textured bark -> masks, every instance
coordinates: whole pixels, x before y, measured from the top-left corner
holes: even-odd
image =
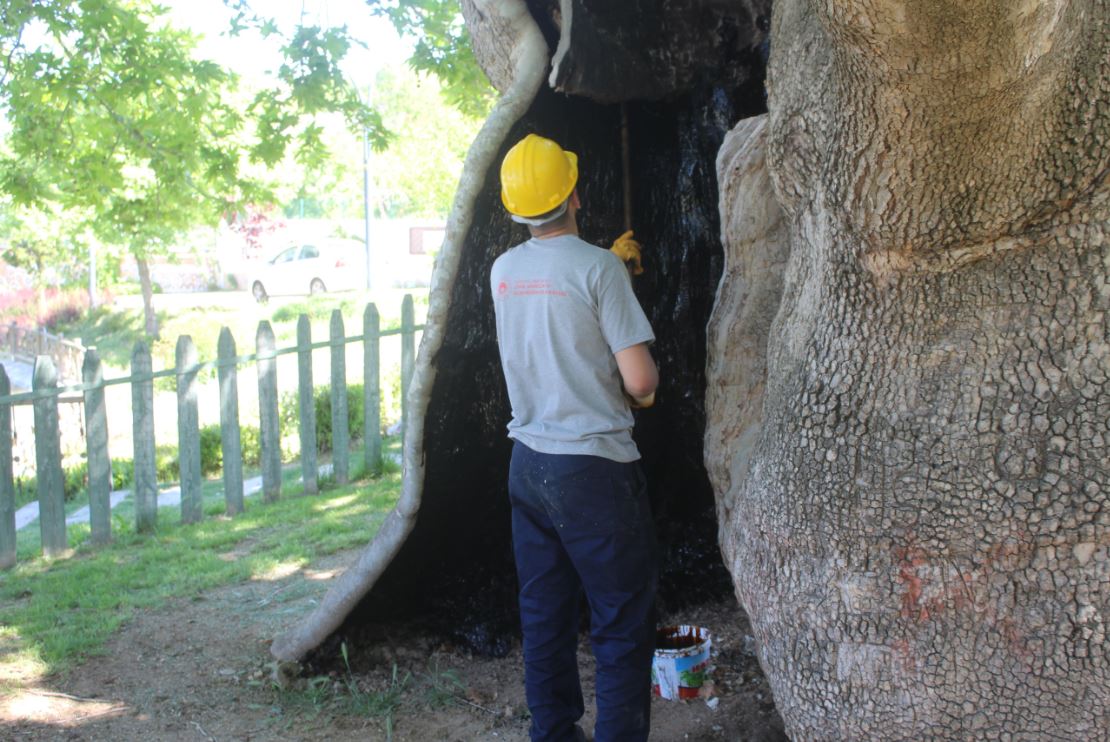
[[[147,337],[155,339],[159,338],[159,330],[157,316],[153,307],[153,285],[148,261],[141,258],[136,258],[137,271],[139,276],[141,293],[143,301],[144,317],[144,327]]]
[[[765,160],[767,116],[745,119],[727,136],[718,156],[717,167],[720,192],[724,268],[708,330],[705,463],[716,494],[718,527],[729,525],[737,489],[732,483],[744,481],[759,432],[767,378],[766,359],[769,331],[780,302],[784,268],[789,255],[789,234],[784,216],[771,187]],[[727,535],[721,532],[721,543],[730,543]]]
[[[498,91],[503,93],[511,87],[514,79],[514,44],[505,42],[514,38],[517,32],[514,27],[515,15],[499,12],[498,3],[492,3],[487,0],[460,0],[460,7],[470,33],[472,49],[480,65],[490,81]],[[521,0],[517,4],[522,9],[526,8],[525,0]]]
[[[872,0],[832,3],[780,0],[774,10],[768,130],[747,124],[736,132],[748,178],[760,178],[761,148],[787,225],[788,251],[778,309],[766,340],[766,385],[759,414],[757,382],[728,383],[729,359],[758,372],[766,306],[724,295],[715,322],[721,387],[708,414],[732,428],[709,431],[721,461],[710,463],[724,515],[722,546],[739,595],[751,618],[779,708],[793,739],[1105,739],[1110,723],[1110,502],[1110,343],[1108,339],[1110,59],[1106,0],[1015,3],[999,0],[910,4]],[[773,304],[775,273],[749,244],[759,231],[736,216],[767,205],[758,188],[722,187],[729,261],[723,288],[770,280],[764,300]]]

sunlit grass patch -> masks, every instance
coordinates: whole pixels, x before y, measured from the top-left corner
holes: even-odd
[[[368,543],[397,499],[400,477],[392,474],[373,480],[357,482],[313,496],[287,495],[275,503],[249,502],[246,511],[235,518],[211,517],[187,526],[160,512],[156,532],[142,536],[123,526],[113,534],[113,544],[96,550],[80,540],[72,558],[49,561],[38,557],[21,562],[0,580],[0,684],[66,670],[100,651],[110,635],[139,611],[157,608],[170,599],[191,596],[215,587],[251,579],[276,581],[293,574],[321,556]]]
[[[47,674],[47,666],[42,662],[34,648],[29,645],[15,628],[8,626],[0,626],[0,696],[5,696],[13,692],[25,682],[34,682]]]

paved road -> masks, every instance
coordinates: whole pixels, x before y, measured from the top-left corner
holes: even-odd
[[[36,521],[39,514],[39,503],[35,501],[28,504],[16,511],[15,516],[16,529],[20,530]],[[158,507],[180,505],[181,491],[179,487],[174,487],[163,490],[158,497]],[[68,516],[66,520],[67,525],[89,522],[90,513],[89,507],[85,506]],[[260,476],[244,480],[244,496],[250,496],[262,490],[262,480]],[[115,508],[119,503],[132,495],[130,490],[113,491],[110,495],[111,508]]]

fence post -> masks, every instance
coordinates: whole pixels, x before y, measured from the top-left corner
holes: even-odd
[[[380,319],[378,311],[373,303],[369,303],[364,310],[364,392],[363,396],[364,414],[364,458],[367,471],[374,476],[380,474],[382,469],[380,405],[381,396],[380,387]]]
[[[39,516],[43,554],[48,557],[60,556],[67,548],[63,476],[62,472],[57,398],[56,393],[33,401],[36,461],[36,482],[39,505]],[[51,356],[39,354],[34,365],[32,388],[36,391],[51,391],[57,388],[57,370]]]
[[[134,347],[131,365],[132,377],[133,439],[133,457],[134,471],[132,487],[134,491],[137,532],[151,532],[155,529],[157,517],[157,483],[153,410],[153,387],[151,354],[145,343],[139,340]]]
[[[197,372],[195,368],[198,361],[197,351],[190,336],[184,335],[178,338],[175,353],[176,366],[178,447],[181,499],[181,522],[185,524],[198,522],[202,519],[201,485],[202,480],[199,435],[199,418],[197,400]]]
[[[105,403],[102,364],[95,350],[91,349],[86,352],[82,370],[82,378],[85,385],[93,385],[84,392],[85,406],[89,504],[90,512],[90,541],[95,544],[107,544],[110,540],[110,494],[112,487],[112,476],[108,445],[109,439]]]
[[[413,299],[411,294],[406,294],[403,299],[401,323],[401,401],[402,423],[402,446],[404,441],[407,429],[408,415],[408,391],[414,369],[415,359],[415,325]]]
[[[218,340],[218,378],[220,398],[221,442],[224,491],[227,516],[233,516],[243,512],[244,497],[242,448],[237,385],[236,345],[229,328],[225,326],[221,329]]]
[[[275,354],[275,338],[270,322],[263,320],[259,324],[256,336],[256,343],[258,359],[258,373],[260,420],[261,462],[263,485],[263,497],[265,502],[273,502],[279,498],[281,487],[281,447],[278,411],[277,366]]]
[[[11,405],[7,403],[0,403],[0,569],[8,569],[16,564],[15,496],[12,457]],[[10,382],[4,367],[0,364],[0,396],[8,396],[11,392]]]
[[[305,494],[318,494],[318,484],[317,439],[311,344],[311,326],[307,314],[301,314],[298,319],[297,328],[298,363],[298,406],[300,449],[304,490]]]
[[[346,353],[344,324],[340,309],[335,309],[332,313],[330,323],[331,383],[332,453],[335,479],[338,484],[346,484],[349,480],[349,437],[348,398],[346,378]]]

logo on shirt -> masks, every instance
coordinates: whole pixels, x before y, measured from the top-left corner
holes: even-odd
[[[551,281],[544,279],[514,279],[510,288],[506,281],[499,282],[498,295],[503,296],[510,292],[513,297],[535,296],[552,296],[563,297],[568,296],[566,292],[556,287]]]

